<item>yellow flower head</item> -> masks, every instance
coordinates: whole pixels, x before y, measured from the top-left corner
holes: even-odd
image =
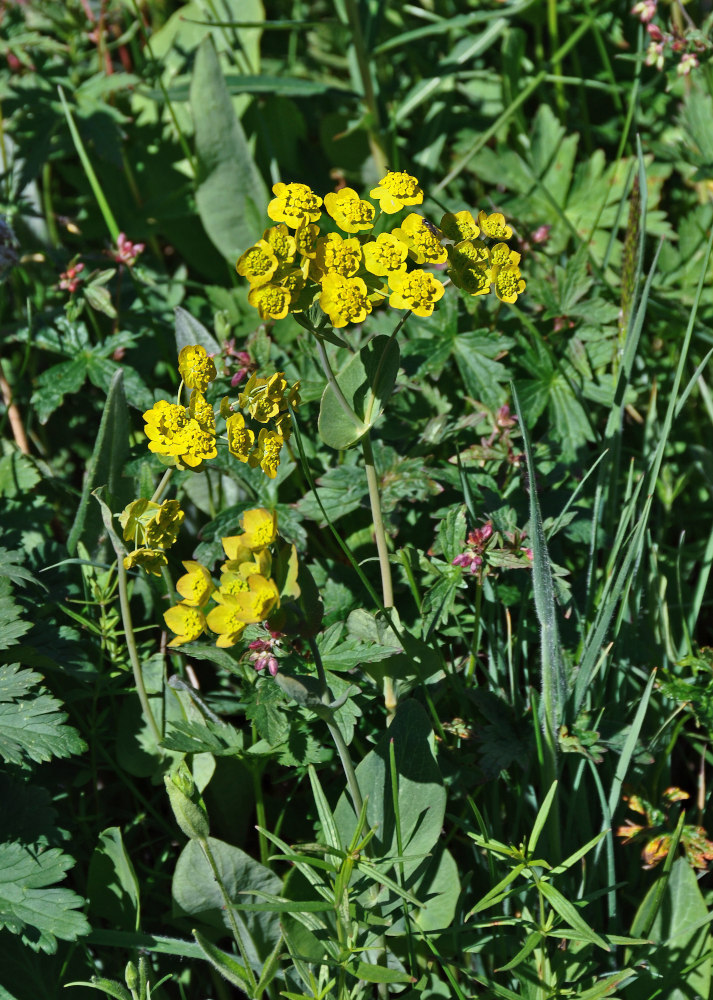
[[[489,237],[501,240],[509,239],[512,235],[512,228],[506,224],[503,213],[493,213],[489,215],[484,211],[480,211],[478,217],[478,223],[483,233]]]
[[[217,374],[215,365],[212,358],[208,356],[205,348],[199,345],[184,347],[180,352],[178,358],[178,368],[185,385],[191,389],[196,389],[202,393],[206,391],[208,384],[214,380]]]
[[[391,273],[405,270],[408,253],[407,245],[391,233],[381,233],[376,239],[365,244],[362,249],[366,269],[372,274],[380,277],[384,277]]]
[[[445,290],[444,285],[431,274],[422,270],[415,270],[411,272],[402,272],[389,275],[388,280],[389,287],[393,290],[388,302],[393,308],[402,309],[409,309],[416,315],[424,317],[432,314],[436,303],[443,295]]]
[[[211,575],[208,569],[197,561],[183,561],[183,566],[188,572],[176,582],[176,589],[183,599],[182,603],[191,607],[202,607],[207,602],[215,588]]]
[[[271,319],[276,320],[284,318],[288,313],[291,302],[291,295],[288,289],[273,283],[253,285],[248,295],[248,302],[256,309],[263,320]]]
[[[258,508],[245,511],[239,521],[244,533],[241,537],[242,543],[254,552],[258,551],[272,544],[277,536],[277,514],[275,510],[271,512],[264,508]],[[229,558],[234,558],[229,554],[226,548],[226,553]]]
[[[471,213],[467,211],[462,211],[457,213],[447,213],[443,215],[440,225],[440,229],[447,238],[452,240],[456,243],[466,240],[470,240],[475,238],[479,235],[480,230]]]
[[[238,593],[249,589],[246,576],[237,569],[229,570],[225,569],[222,571],[219,589],[215,599],[220,604],[225,596],[234,596]]]
[[[236,545],[237,559],[230,559],[222,565],[221,572],[224,576],[228,574],[239,574],[245,581],[250,575],[258,574],[266,577],[270,575],[272,564],[272,557],[269,548],[263,548],[257,551],[253,551],[239,543]],[[221,590],[225,589],[221,581]],[[223,541],[232,542],[231,538]]]
[[[211,631],[219,635],[215,645],[222,648],[231,647],[238,642],[245,628],[245,621],[237,616],[241,609],[237,602],[236,596],[231,594],[222,594],[216,593],[216,598],[220,597],[219,602],[207,615],[207,624]]]
[[[282,372],[277,372],[268,379],[258,377],[254,372],[239,397],[240,408],[249,410],[252,417],[262,423],[266,423],[271,417],[276,417],[279,413],[285,392],[287,388],[287,383]]]
[[[292,229],[297,229],[301,222],[315,223],[321,215],[321,209],[322,199],[314,194],[309,186],[299,183],[276,183],[272,189],[276,197],[268,203],[267,214],[275,222],[283,222]]]
[[[296,247],[300,255],[309,259],[314,259],[317,248],[317,242],[320,231],[317,225],[302,221],[296,230],[295,235]]]
[[[279,264],[277,255],[267,241],[263,238],[243,253],[236,263],[237,273],[247,279],[251,285],[268,283]]]
[[[176,456],[176,465],[182,469],[188,468],[197,469],[204,460],[215,458],[217,454],[216,439],[212,432],[204,430],[195,419],[190,419],[182,430],[177,443],[180,449]]]
[[[444,263],[448,257],[446,248],[441,243],[442,234],[435,227],[430,225],[423,217],[415,213],[411,213],[404,220],[401,227],[393,230],[393,235],[407,245],[415,261],[420,264],[427,263]]]
[[[518,295],[524,291],[526,286],[519,269],[516,265],[509,263],[499,267],[492,268],[492,279],[496,296],[503,302],[514,303],[517,299]]]
[[[263,239],[281,263],[289,263],[293,261],[296,253],[296,242],[294,237],[290,235],[285,224],[280,224],[269,228],[263,234]]]
[[[168,643],[168,647],[175,647],[195,640],[205,631],[206,621],[204,614],[198,607],[190,606],[183,601],[167,610],[163,615],[165,623],[170,630],[175,633],[175,638]]]
[[[289,412],[281,412],[275,420],[274,422],[275,430],[285,442],[289,440],[292,434],[291,417]]]
[[[246,428],[244,416],[240,413],[235,413],[228,417],[226,421],[226,428],[228,439],[228,445],[230,453],[244,463],[248,462],[249,454],[254,444],[255,436],[253,432],[248,428]]]
[[[356,237],[345,239],[338,234],[330,234],[318,240],[315,260],[318,267],[323,273],[336,273],[346,277],[352,277],[358,271],[362,258],[362,250],[359,241]]]
[[[280,460],[280,452],[284,442],[283,438],[276,432],[262,428],[259,433],[255,458],[256,464],[259,464],[265,474],[270,478],[275,478]]]
[[[480,268],[489,266],[491,261],[491,251],[480,241],[466,240],[456,245],[447,247],[448,256],[451,266],[456,272],[469,268]]]
[[[336,192],[331,192],[325,195],[324,202],[325,208],[341,229],[349,233],[364,232],[373,228],[375,213],[374,207],[370,202],[361,199],[354,189],[346,187]]]
[[[327,313],[333,326],[337,328],[343,327],[350,323],[362,323],[372,308],[368,295],[367,286],[361,278],[356,277],[348,278],[336,273],[329,273],[324,276],[321,283],[322,291],[319,297],[319,303],[323,311]]]
[[[194,389],[191,394],[188,410],[189,416],[193,418],[199,425],[201,429],[211,434],[215,435],[215,417],[212,405],[208,403],[204,395],[198,389]]]
[[[379,201],[381,211],[387,214],[394,214],[406,206],[422,204],[424,196],[417,179],[409,173],[389,171],[377,187],[370,191],[370,196]]]
[[[124,569],[129,570],[140,565],[147,573],[160,576],[162,567],[167,565],[167,558],[163,549],[154,549],[143,547],[137,549],[128,555],[123,560]]]
[[[254,624],[264,621],[279,604],[279,593],[273,580],[258,574],[248,576],[248,590],[239,592],[233,596],[238,606],[235,613],[239,620]]]
[[[454,270],[448,272],[454,285],[472,296],[478,296],[489,292],[492,279],[492,272],[490,267],[473,265],[473,267],[466,267],[456,271]]]
[[[167,500],[158,506],[158,510],[153,518],[146,524],[145,535],[147,544],[153,547],[168,548],[174,544],[185,516],[177,500]]]
[[[516,266],[520,264],[521,257],[520,253],[510,249],[507,244],[501,242],[492,247],[491,252],[491,261],[494,266],[502,267],[507,264]]]
[[[297,267],[291,267],[283,271],[281,268],[275,276],[275,282],[287,290],[290,296],[290,305],[295,305],[303,289],[305,281],[304,273]]]
[[[163,400],[158,400],[151,409],[142,414],[146,423],[145,432],[149,440],[149,450],[155,453],[171,457],[181,454],[182,445],[178,440],[188,421],[187,409],[179,404],[173,404]]]

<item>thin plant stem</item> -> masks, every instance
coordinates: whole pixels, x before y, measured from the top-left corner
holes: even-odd
[[[390,609],[394,607],[392,579],[388,548],[383,520],[379,490],[378,479],[375,467],[370,435],[368,431],[362,439],[362,444],[373,523],[381,576],[383,603],[385,608]],[[390,722],[395,712],[397,701],[392,677],[384,676],[384,700]]]
[[[174,471],[173,466],[167,469],[155,490],[151,500],[154,503],[158,503],[161,497],[165,491]]]
[[[371,68],[366,47],[358,10],[355,0],[345,0],[345,7],[352,35],[352,41],[362,84],[364,92],[364,101],[369,113],[370,122],[368,128],[368,132],[372,154],[380,175],[385,174],[388,168],[383,144],[381,118],[374,88]]]
[[[133,629],[128,592],[126,572],[121,555],[117,552],[117,567],[120,605],[126,643],[135,683],[144,716],[158,747],[162,737],[151,708],[144,682]]]
[[[247,954],[241,933],[235,915],[234,909],[216,862],[209,841],[203,837],[199,842],[210,867],[223,899],[225,909],[236,945],[240,953],[249,981],[251,992],[251,997],[255,997],[257,993],[257,982],[247,958]]]

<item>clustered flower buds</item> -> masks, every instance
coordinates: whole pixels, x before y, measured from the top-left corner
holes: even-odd
[[[647,32],[651,40],[646,53],[645,63],[660,71],[664,69],[667,56],[680,56],[676,69],[679,76],[686,76],[699,66],[698,55],[710,45],[701,32],[697,31],[692,23],[688,31],[683,32],[677,24],[671,24],[671,30],[664,30],[657,24],[652,21],[657,13],[657,0],[641,0],[631,8],[631,14],[637,17],[646,26]]]
[[[130,503],[119,516],[125,541],[134,541],[135,549],[122,561],[126,570],[140,566],[148,573],[160,576],[163,567],[167,565],[165,550],[174,544],[185,516],[177,500],[167,500],[160,504],[143,498]]]
[[[492,291],[501,301],[513,303],[526,287],[519,270],[520,255],[503,242],[513,235],[502,214],[479,212],[477,224],[470,212],[445,213],[438,227],[415,211],[389,232],[373,233],[378,218],[424,202],[424,194],[416,178],[405,172],[391,170],[369,194],[381,211],[348,186],[319,198],[305,183],[276,183],[266,212],[275,224],[237,260],[236,270],[251,283],[248,299],[263,320],[279,320],[291,313],[306,312],[316,299],[335,329],[364,321],[375,305],[387,299],[391,308],[411,310],[417,316],[431,316],[446,287],[428,268],[449,265],[448,276],[465,293],[476,296]],[[322,215],[322,206],[346,237],[336,232],[322,234],[317,223]]]
[[[216,414],[205,395],[209,385],[217,377],[216,364],[201,345],[185,346],[179,354],[178,368],[183,380],[181,386],[191,390],[188,406],[161,399],[143,414],[150,450],[168,459],[180,469],[199,470],[203,462],[217,457]],[[289,385],[280,371],[267,378],[259,378],[254,373],[240,396],[237,404],[243,412],[234,411],[235,404],[226,397],[222,400],[218,415],[224,419],[228,448],[232,455],[253,468],[260,466],[269,479],[276,477],[282,447],[291,435],[291,418],[288,407],[298,408],[299,402],[299,382]],[[245,413],[258,425],[256,433],[246,422]]]

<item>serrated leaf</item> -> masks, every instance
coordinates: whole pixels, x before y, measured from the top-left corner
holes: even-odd
[[[10,763],[21,764],[28,759],[38,763],[49,760],[53,757],[67,757],[86,749],[86,745],[74,728],[66,725],[67,714],[61,711],[61,702],[46,693],[36,694],[27,686],[40,676],[28,670],[18,670],[17,665],[1,665],[0,670],[0,690],[5,687],[5,700],[0,703],[0,756]],[[19,684],[25,689],[20,692]]]
[[[0,844],[0,928],[5,927],[13,933],[21,935],[26,944],[51,954],[56,951],[57,939],[72,941],[89,932],[90,928],[83,914],[76,911],[84,904],[82,898],[67,888],[51,888],[64,878],[66,871],[74,865],[74,860],[57,848],[31,852],[23,844]]]
[[[78,392],[84,383],[87,373],[87,356],[83,354],[71,360],[57,364],[41,374],[37,381],[37,388],[33,394],[31,401],[36,410],[41,424],[46,424],[50,416],[63,402],[65,394]]]
[[[27,494],[41,480],[41,475],[32,459],[18,451],[14,451],[0,458],[0,496],[11,498]]]
[[[20,610],[10,593],[3,593],[0,587],[0,650],[7,649],[16,644],[22,636],[26,634],[32,627],[30,623],[22,619]],[[5,588],[9,588],[9,584],[5,581]]]

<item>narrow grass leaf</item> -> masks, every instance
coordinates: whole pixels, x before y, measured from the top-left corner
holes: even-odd
[[[558,782],[554,780],[536,816],[532,831],[529,838],[527,847],[528,855],[534,853],[540,836],[548,817],[558,786]]]
[[[606,951],[611,950],[606,941],[591,928],[581,916],[579,910],[550,883],[545,881],[538,882],[539,890],[555,911],[569,926],[580,934],[582,939],[596,945]]]

